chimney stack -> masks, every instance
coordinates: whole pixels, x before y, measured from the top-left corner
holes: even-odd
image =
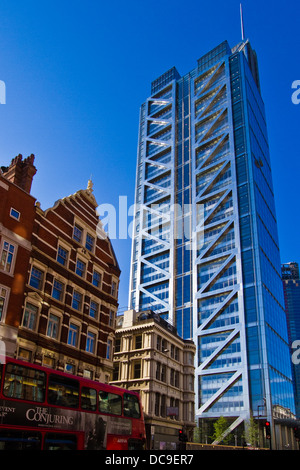
[[[6,168],[1,167],[3,177],[10,181],[18,186],[26,192],[30,194],[33,178],[37,171],[34,165],[35,156],[32,154],[23,160],[22,154],[20,154],[12,159],[10,166]]]

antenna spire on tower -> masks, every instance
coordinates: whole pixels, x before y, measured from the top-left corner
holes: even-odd
[[[242,39],[244,42],[245,36],[244,28],[243,15],[242,5],[240,2],[240,11],[241,25],[241,29]]]

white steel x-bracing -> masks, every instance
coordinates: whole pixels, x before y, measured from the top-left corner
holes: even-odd
[[[141,222],[141,229],[139,235],[141,249],[139,259],[139,279],[137,295],[140,308],[149,308],[169,315],[172,310],[171,303],[172,282],[171,275],[172,270],[173,230],[173,224],[170,213],[170,207],[174,200],[174,141],[175,137],[174,126],[174,110],[175,88],[171,83],[162,91],[151,97],[147,103],[147,108],[145,148],[142,187]],[[142,240],[151,243],[151,248],[148,252],[143,250]],[[143,303],[143,294],[147,303]],[[162,290],[163,285],[168,286]]]
[[[239,250],[239,243],[236,229],[238,208],[234,207],[237,199],[233,197],[237,187],[234,178],[234,150],[232,137],[230,133],[231,106],[229,84],[226,74],[226,63],[222,62],[195,80],[194,108],[195,112],[194,122],[195,130],[194,158],[195,166],[194,178],[196,203],[204,206],[201,219],[194,221],[198,244],[194,257],[195,264],[194,275],[197,279],[197,288],[194,299],[194,337],[198,350],[195,376],[200,377],[201,385],[209,377],[219,376],[219,385],[212,381],[210,389],[203,390],[196,379],[197,397],[197,417],[216,417],[220,415],[219,401],[223,407],[223,415],[238,415],[244,412],[240,403],[227,408],[221,402],[229,391],[239,382],[245,387],[245,381],[242,376],[244,371],[243,356],[240,351],[244,347],[241,332],[243,314],[240,296],[241,274],[237,272],[237,261]],[[236,401],[243,401],[242,391]],[[233,343],[238,351],[234,353]],[[210,305],[205,311],[206,305]]]

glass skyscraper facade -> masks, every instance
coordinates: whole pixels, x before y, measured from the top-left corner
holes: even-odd
[[[151,95],[141,106],[137,163],[134,227],[129,300],[129,307],[138,310],[151,309],[173,324],[184,339],[193,339],[197,347],[196,368],[196,419],[201,418],[204,423],[222,416],[229,418],[233,430],[253,415],[269,419],[274,430],[275,418],[280,420],[279,412],[294,414],[294,401],[291,377],[291,367],[281,274],[281,268],[265,113],[260,88],[256,54],[248,41],[243,41],[232,49],[226,41],[199,59],[195,68],[182,77],[174,67],[152,82]]]
[[[299,265],[295,262],[282,264],[282,277],[284,293],[285,305],[287,317],[289,342],[291,348],[293,380],[295,398],[296,414],[297,418],[300,419],[300,286]]]

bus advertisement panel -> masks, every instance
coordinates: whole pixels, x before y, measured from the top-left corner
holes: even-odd
[[[45,443],[50,431],[53,439],[60,448],[65,435],[68,443],[73,442],[72,448],[80,448],[90,450],[103,450],[142,449],[145,442],[145,428],[142,409],[138,394],[127,390],[88,380],[18,361],[8,359],[5,365],[1,366],[0,375],[0,449],[12,448],[18,439],[24,443],[25,447],[33,442],[39,441],[42,448],[46,448]],[[56,431],[56,440],[52,435]],[[30,435],[35,436],[34,440]]]

